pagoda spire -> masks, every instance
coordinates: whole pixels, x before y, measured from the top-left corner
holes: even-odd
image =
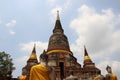
[[[85,46],[84,47],[84,56],[88,56],[88,53]]]
[[[60,20],[59,14],[59,10],[57,10],[57,16],[56,20]]]
[[[90,58],[87,51],[86,47],[84,45],[84,58],[83,69],[84,73],[82,74],[86,74],[86,72],[88,72],[88,74],[94,73],[91,75],[101,74],[101,72],[98,68],[97,69],[95,65]]]
[[[36,50],[36,45],[35,43],[31,54],[29,59],[37,59]]]
[[[27,65],[26,63],[25,67],[22,68],[22,75],[26,75],[27,76],[26,80],[29,80],[29,75],[27,75],[31,73],[30,72],[31,67],[37,64],[38,64],[38,62],[36,52],[36,44],[34,44],[34,46],[29,58],[27,61]]]
[[[59,11],[57,11],[57,13],[55,25],[53,30],[53,34],[50,36],[49,41],[48,48],[46,54],[54,53],[58,53],[56,52],[61,53],[59,52],[64,53],[72,54],[72,53],[69,47],[69,43],[67,37],[64,33],[64,31],[62,27],[59,15]]]
[[[35,43],[33,49],[32,53],[36,53],[36,45]]]
[[[53,33],[59,33],[57,34],[62,33],[64,32],[64,31],[61,24],[59,15],[59,11],[57,11],[57,14],[55,26],[53,30]]]
[[[88,54],[86,47],[84,45],[84,64],[89,63],[93,63]]]

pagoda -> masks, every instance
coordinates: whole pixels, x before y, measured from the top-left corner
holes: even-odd
[[[79,79],[83,80],[87,80],[91,79],[91,80],[96,76],[100,74],[101,74],[101,73],[100,69],[97,68],[93,62],[88,54],[86,47],[84,47],[84,56],[83,67],[79,62],[78,64],[77,59],[78,58],[74,57],[74,53],[70,50],[69,42],[67,37],[64,33],[64,30],[61,24],[60,18],[59,15],[59,11],[57,11],[57,15],[55,25],[53,29],[53,33],[50,37],[49,39],[48,46],[47,50],[43,52],[46,53],[48,56],[48,64],[49,66],[54,67],[56,74],[56,80],[63,80],[65,79],[71,75],[77,77]],[[38,63],[35,49],[35,45],[32,52],[32,55],[31,53],[30,57],[27,62],[27,64],[24,68],[23,66],[23,70],[22,72],[28,76],[29,76],[30,69],[32,66],[37,64]]]
[[[36,45],[34,43],[34,46],[30,56],[28,60],[27,59],[27,63],[22,69],[22,76],[19,77],[20,80],[24,80],[25,77],[27,79],[25,80],[29,80],[30,71],[31,67],[37,64],[38,64],[38,62],[36,52]]]

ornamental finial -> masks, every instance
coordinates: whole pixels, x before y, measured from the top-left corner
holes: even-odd
[[[59,10],[57,10],[57,20],[60,20],[59,14]]]

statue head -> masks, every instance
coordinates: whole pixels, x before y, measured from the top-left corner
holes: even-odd
[[[111,67],[107,65],[106,69],[108,73],[112,73]]]
[[[42,54],[40,56],[40,61],[45,62],[47,62],[48,58],[48,56],[45,51],[45,49]]]

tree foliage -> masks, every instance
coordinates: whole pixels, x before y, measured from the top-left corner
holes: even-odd
[[[9,75],[10,71],[11,73],[13,69],[15,69],[13,66],[13,64],[12,59],[10,55],[4,52],[0,52],[0,75],[3,76],[7,76],[8,73]]]

